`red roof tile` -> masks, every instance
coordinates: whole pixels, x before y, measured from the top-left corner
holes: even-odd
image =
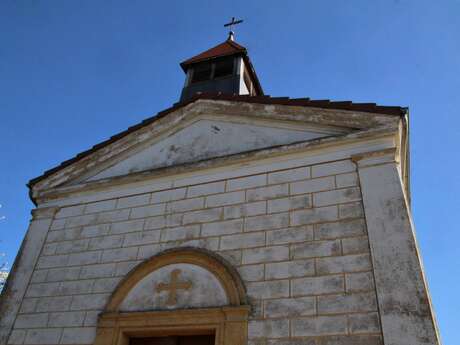
[[[231,40],[227,39],[226,41],[193,57],[184,61],[180,64],[183,69],[188,65],[206,60],[213,58],[231,55],[234,54],[246,54],[247,52],[246,48]]]

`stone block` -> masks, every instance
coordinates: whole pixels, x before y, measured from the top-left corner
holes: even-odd
[[[283,262],[266,264],[266,280],[275,279],[294,278],[307,276],[311,276],[315,274],[314,260],[310,259],[311,260],[300,260]]]
[[[330,206],[326,207],[316,208],[303,210],[293,211],[291,214],[291,224],[292,226],[308,224],[312,224],[322,222],[327,222],[336,220],[338,215],[338,211],[337,206]]]
[[[352,314],[348,316],[350,332],[354,334],[365,333],[376,333],[380,331],[380,326],[379,317],[377,313],[366,313],[364,314]]]
[[[83,295],[73,296],[71,307],[71,311],[86,310],[102,310],[107,302],[111,294],[89,294],[87,295]]]
[[[152,257],[152,256],[157,254],[162,251],[162,247],[161,244],[149,244],[151,245],[141,246],[140,245],[139,250],[137,259],[142,260]]]
[[[290,183],[290,194],[293,195],[303,194],[316,192],[323,191],[331,190],[335,188],[335,180],[333,176],[329,177],[321,178]]]
[[[355,172],[350,173],[337,175],[335,176],[336,180],[336,184],[337,188],[342,188],[349,187],[358,186],[358,176],[356,172]]]
[[[311,195],[304,195],[300,196],[296,196],[278,199],[270,200],[268,202],[268,213],[273,213],[284,212],[292,210],[308,208],[312,208]]]
[[[222,208],[216,208],[212,209],[209,209],[185,213],[183,217],[183,224],[185,225],[195,223],[202,223],[216,221],[221,219],[222,213]]]
[[[25,339],[26,333],[26,331],[24,330],[13,329],[9,336],[7,345],[19,345],[23,344]]]
[[[69,295],[86,293],[90,293],[92,289],[93,281],[91,280],[82,280],[80,281],[75,281],[63,282],[60,284],[59,295]]]
[[[232,191],[244,189],[247,189],[260,186],[265,186],[267,183],[267,177],[266,173],[261,175],[257,175],[239,178],[233,179],[227,181],[227,191]]]
[[[168,203],[166,209],[167,213],[174,213],[190,211],[202,209],[204,208],[204,200],[206,200],[202,197],[197,198],[187,199],[186,199],[175,201]]]
[[[116,204],[116,200],[112,199],[113,200],[105,200],[87,204],[85,210],[84,214],[97,213],[112,210],[115,208]]]
[[[294,227],[275,230],[267,231],[267,245],[286,244],[292,243],[309,241],[313,240],[313,226],[309,225],[306,226]]]
[[[28,330],[25,338],[24,345],[43,345],[58,344],[60,339],[62,330],[59,328],[49,328],[47,329],[32,329]]]
[[[121,280],[120,276],[115,278],[107,278],[97,279],[94,283],[92,290],[93,293],[104,293],[113,292],[116,287],[120,281]]]
[[[250,202],[265,200],[270,199],[281,198],[289,195],[289,184],[281,184],[279,185],[274,185],[266,187],[261,187],[253,189],[247,190],[246,193],[247,201]]]
[[[344,278],[340,274],[335,276],[328,276],[312,277],[295,279],[291,281],[292,296],[317,295],[344,292]]]
[[[48,313],[36,313],[34,314],[22,314],[18,315],[14,324],[14,328],[20,329],[29,328],[43,328],[47,326],[48,320]]]
[[[302,316],[308,316],[316,314],[316,306],[315,297],[301,297],[299,298],[289,298],[268,300],[264,301],[264,305],[265,317],[270,318],[286,318]]]
[[[59,244],[56,249],[56,254],[63,254],[79,252],[87,250],[89,239],[82,239],[80,240],[76,240],[64,242],[59,243]]]
[[[106,249],[117,248],[121,247],[123,243],[123,239],[124,239],[123,235],[110,235],[112,236],[107,236],[92,238],[89,243],[88,248],[90,250]]]
[[[50,230],[59,230],[64,229],[66,221],[64,218],[60,218],[62,219],[54,219],[50,228]]]
[[[96,334],[96,327],[77,327],[75,328],[64,328],[60,344],[93,344]]]
[[[246,218],[245,221],[244,231],[250,232],[251,231],[257,231],[275,229],[279,228],[283,228],[289,226],[289,213],[277,213],[279,214],[265,215],[250,217]]]
[[[115,262],[135,260],[137,258],[138,248],[139,247],[128,247],[126,248],[110,249],[104,250],[102,255],[101,262],[102,263]]]
[[[140,259],[135,261],[121,262],[116,264],[115,272],[115,276],[119,277],[120,276],[124,276],[128,274],[134,267],[141,263]],[[141,249],[144,247],[140,247],[138,256],[140,255]]]
[[[365,293],[358,293],[334,295],[323,296],[319,296],[317,300],[317,306],[319,314],[334,314],[343,313],[364,312],[377,311],[377,306],[376,297],[374,292],[367,292]]]
[[[177,200],[184,199],[186,194],[186,188],[177,188],[179,189],[174,189],[156,192],[152,193],[151,202],[152,203],[163,203]]]
[[[202,236],[216,236],[233,234],[242,232],[243,228],[243,220],[231,220],[227,221],[203,224],[201,232]]]
[[[349,272],[364,271],[371,269],[371,265],[370,258],[368,254],[360,254],[358,255],[352,255],[336,257],[320,258],[316,259],[317,269],[317,273],[320,274],[345,273]]]
[[[121,234],[140,231],[143,229],[144,225],[144,221],[145,220],[142,219],[138,220],[132,220],[123,222],[115,223],[111,225],[110,233],[113,234]]]
[[[289,297],[289,280],[277,280],[273,281],[253,282],[247,282],[247,292],[250,297],[257,299],[269,299],[276,298]]]
[[[58,253],[56,253],[56,252],[58,245],[56,242],[54,243],[50,243],[46,244],[43,246],[41,255],[45,255],[44,256],[48,255],[61,254],[63,253],[62,250]]]
[[[374,289],[374,278],[372,272],[361,272],[359,273],[352,273],[346,274],[345,278],[346,284],[346,288],[347,292],[368,291]]]
[[[291,322],[292,335],[296,337],[301,336],[317,336],[339,334],[347,334],[347,320],[346,316],[316,316],[318,317],[313,317],[293,319]]]
[[[369,248],[369,244],[367,236],[362,236],[360,237],[347,238],[343,239],[342,240],[343,255],[353,254],[364,253],[369,253],[370,249]]]
[[[270,173],[268,175],[268,184],[275,184],[307,179],[311,177],[310,167],[302,167]]]
[[[131,219],[135,219],[144,218],[162,215],[165,213],[166,208],[165,204],[153,204],[155,205],[151,205],[136,207],[131,209],[130,218]]]
[[[243,264],[248,264],[268,262],[283,261],[289,259],[289,246],[271,246],[273,247],[268,247],[247,249],[243,250],[243,258],[242,260]]]
[[[59,292],[59,283],[40,283],[38,284],[30,284],[26,292],[26,297],[37,297],[50,296],[57,295]]]
[[[80,277],[81,279],[100,278],[106,277],[110,277],[114,275],[116,265],[114,263],[110,263],[108,264],[103,264],[91,265],[85,266],[81,268]]]
[[[135,246],[143,245],[151,243],[156,243],[160,242],[161,230],[153,230],[151,231],[145,231],[126,234],[124,238],[123,245],[124,247]]]
[[[339,217],[340,219],[353,218],[359,218],[364,217],[364,212],[363,207],[361,202],[357,202],[355,203],[340,204],[339,207]]]
[[[69,256],[67,255],[55,255],[51,256],[41,256],[38,261],[37,266],[38,269],[53,268],[65,266],[68,261]]]
[[[191,198],[193,197],[204,196],[208,195],[221,193],[225,191],[225,181],[217,181],[219,182],[215,182],[197,185],[188,187],[187,193],[187,197]]]
[[[85,311],[80,311],[78,312],[57,312],[49,314],[48,327],[77,327],[82,326],[85,318]]]
[[[149,230],[156,229],[160,229],[166,227],[167,223],[166,222],[168,216],[156,216],[158,217],[153,217],[145,219],[145,222],[144,229]],[[177,224],[175,224],[176,226],[181,224],[181,217],[182,219],[181,215],[180,218]],[[171,216],[173,215],[168,215]]]
[[[219,254],[223,259],[227,261],[230,265],[235,266],[241,265],[242,259],[242,250],[227,250],[223,251],[220,251]],[[253,235],[255,234],[250,234]]]
[[[332,239],[344,237],[357,236],[365,234],[365,224],[364,219],[357,219],[355,220],[345,220],[337,222],[330,223],[316,224],[314,227],[315,239]]]
[[[265,235],[262,231],[257,233],[253,233],[225,236],[221,237],[220,244],[220,250],[239,249],[255,247],[261,246],[265,245]]]
[[[312,176],[313,178],[317,177],[335,175],[352,172],[356,171],[355,164],[350,160],[344,160],[323,164],[312,166]]]
[[[384,345],[380,335],[342,335],[340,336],[333,336],[321,337],[317,339],[317,345]]]
[[[313,195],[313,206],[317,207],[353,202],[361,200],[361,194],[360,189],[356,187],[351,187],[353,188],[338,189],[330,191],[315,193]]]
[[[108,235],[110,229],[110,225],[108,224],[101,224],[99,225],[87,226],[82,229],[80,234],[82,238],[89,238],[103,236]]]
[[[200,225],[192,225],[188,226],[173,228],[163,229],[161,235],[161,241],[189,240],[200,237]]]
[[[85,215],[73,217],[70,217],[66,219],[65,227],[68,228],[78,227],[96,224],[97,222],[98,215],[96,214],[88,214],[90,215]]]
[[[65,218],[70,217],[83,215],[84,211],[85,205],[77,205],[73,206],[65,207],[62,208],[56,213],[55,218]]]
[[[47,282],[64,281],[75,280],[79,278],[81,267],[67,267],[65,268],[60,268],[52,269],[48,270],[48,273],[46,279]]]
[[[65,311],[69,310],[72,300],[72,296],[59,296],[57,297],[44,297],[39,299],[36,306],[36,312],[46,312],[61,311]]]
[[[211,207],[215,207],[231,205],[235,204],[244,203],[245,201],[245,192],[243,191],[237,191],[235,192],[230,192],[221,194],[213,195],[206,197],[206,207],[211,208]]]
[[[130,212],[130,209],[120,209],[122,210],[117,210],[99,213],[97,214],[97,218],[96,222],[97,224],[108,223],[119,222],[123,221],[128,220]]]
[[[35,270],[32,275],[30,283],[41,283],[46,281],[46,277],[48,272],[49,271],[45,269],[43,270]]]
[[[294,259],[309,258],[317,257],[334,256],[341,254],[341,247],[340,240],[331,240],[329,241],[318,241],[308,242],[297,244],[292,245],[292,256]]]
[[[260,201],[258,202],[249,203],[238,205],[232,206],[228,206],[224,207],[224,219],[231,219],[240,218],[259,215],[266,214],[267,208],[266,201]]]
[[[256,265],[247,265],[238,267],[238,271],[244,281],[252,282],[253,281],[260,281],[264,279],[264,265],[262,264],[258,264]]]
[[[249,321],[248,326],[248,337],[251,338],[265,337],[268,338],[281,338],[289,336],[289,320],[282,319],[280,320],[259,320]]]
[[[99,263],[101,257],[102,251],[85,251],[87,252],[76,253],[70,254],[69,257],[67,266],[79,266],[93,264]]]
[[[84,326],[89,327],[93,326],[97,326],[98,318],[99,313],[100,315],[100,311],[87,311],[86,314],[84,322]]]
[[[284,339],[270,339],[266,340],[266,345],[316,345],[316,340],[313,338],[286,338]]]
[[[127,208],[131,208],[139,206],[141,206],[149,204],[151,196],[151,194],[140,194],[142,195],[138,195],[126,197],[118,199],[117,205],[117,209]]]
[[[25,298],[22,300],[21,307],[19,313],[22,314],[28,313],[32,313],[35,311],[39,298]]]

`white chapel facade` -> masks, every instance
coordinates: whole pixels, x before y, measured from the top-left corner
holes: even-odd
[[[225,42],[180,64],[187,75],[180,102],[35,178],[29,184],[31,198],[35,204],[30,225],[0,301],[0,345],[70,344],[137,345],[417,345],[440,344],[415,237],[410,213],[408,114],[407,108],[299,99],[266,97],[245,48],[235,42],[231,36]]]

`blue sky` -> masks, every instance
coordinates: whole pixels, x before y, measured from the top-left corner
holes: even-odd
[[[31,205],[25,183],[31,178],[118,132],[170,106],[178,100],[184,76],[177,63],[224,40],[227,31],[221,26],[233,16],[244,18],[245,22],[237,28],[236,40],[247,47],[266,93],[275,96],[306,97],[317,99],[349,100],[410,107],[411,124],[411,174],[412,204],[418,239],[444,344],[456,344],[460,304],[456,291],[460,283],[458,245],[460,238],[456,218],[460,211],[458,196],[460,192],[459,171],[460,97],[460,1],[408,1],[404,0],[384,1],[172,1],[162,2],[142,0],[118,1],[1,0],[0,9],[0,202],[3,206],[0,213],[7,218],[0,222],[0,251],[6,251],[8,262],[12,262],[27,228]]]

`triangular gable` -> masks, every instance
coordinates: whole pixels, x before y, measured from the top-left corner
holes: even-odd
[[[252,150],[326,136],[337,135],[353,131],[384,127],[396,123],[406,112],[406,108],[377,106],[373,104],[357,104],[346,102],[312,101],[308,99],[297,99],[222,95],[218,94],[200,94],[186,102],[180,103],[120,133],[50,170],[29,182],[32,198],[37,191],[81,182],[90,179],[102,178],[102,172],[108,170],[106,176],[111,176],[108,169],[122,166],[122,161],[129,159],[134,160],[146,155],[158,152],[172,153],[174,149],[169,144],[173,141],[165,141],[167,136],[176,135],[175,140],[181,141],[183,146],[189,145],[200,138],[196,133],[211,128],[208,134],[212,134],[212,123],[203,121],[206,116],[220,122],[224,116],[226,122],[234,122],[239,130],[232,133],[255,133],[253,139],[244,139],[245,150]],[[172,159],[168,161],[165,157],[151,158],[151,168],[155,168],[160,161],[178,164],[185,162],[182,153],[169,155]],[[219,150],[213,151],[212,155],[216,156],[240,152],[242,143],[237,145],[226,151]],[[232,131],[224,130],[222,140],[228,140],[226,136],[231,137]],[[188,137],[192,139],[191,133],[195,133],[194,139],[188,145],[184,139]],[[209,158],[205,155],[194,157],[199,160]],[[143,165],[138,169],[150,168]],[[244,117],[251,120],[241,121]],[[159,144],[162,139],[165,144]],[[124,171],[134,171],[130,168]]]
[[[330,128],[324,129],[299,124],[295,126],[287,123],[253,120],[249,121],[243,117],[235,117],[229,118],[207,116],[209,117],[199,117],[192,122],[174,129],[174,133],[165,133],[152,141],[139,146],[135,152],[131,151],[128,157],[116,161],[112,166],[97,173],[86,180],[91,181],[134,173],[138,172],[205,160],[245,152],[310,140],[342,133],[345,131]]]

